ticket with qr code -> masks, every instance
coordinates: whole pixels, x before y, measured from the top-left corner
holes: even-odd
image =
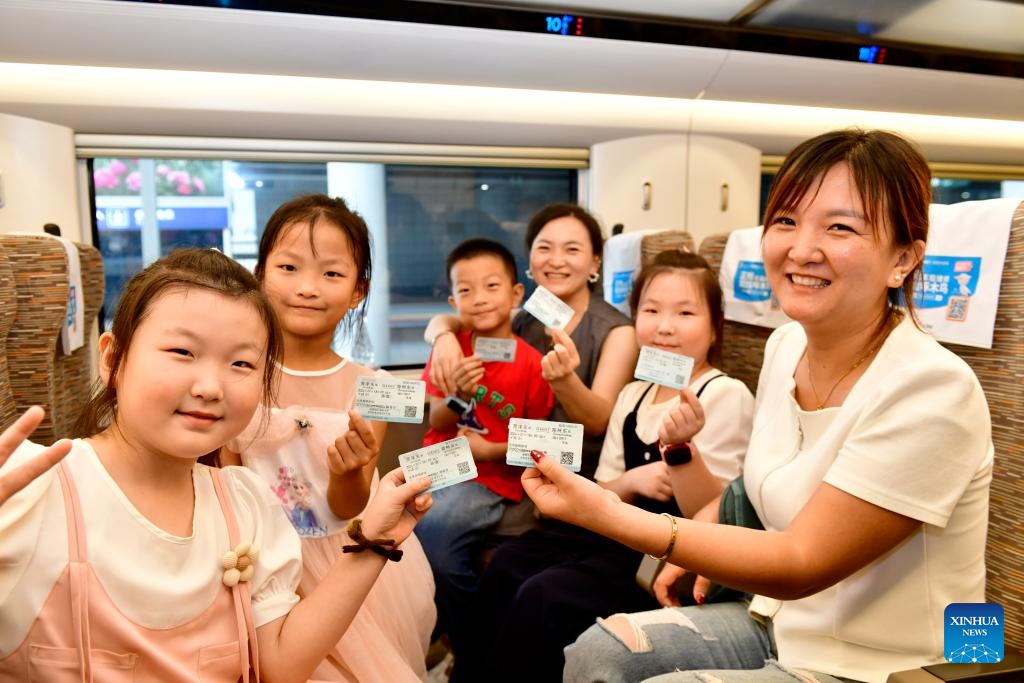
[[[574,309],[542,286],[538,285],[533,293],[523,306],[524,309],[547,327],[553,329],[561,329],[570,322],[574,314]]]
[[[399,455],[398,459],[407,481],[420,476],[426,475],[431,477],[431,484],[427,491],[433,491],[476,478],[477,468],[466,436],[452,439]]]
[[[477,337],[474,341],[474,345],[473,350],[474,354],[484,361],[513,362],[515,358],[517,343],[516,339],[511,338]]]
[[[530,455],[531,450],[543,451],[547,456],[556,458],[561,465],[575,472],[579,472],[582,464],[583,428],[582,424],[518,418],[512,417],[509,423],[506,464],[525,467],[536,467]]]
[[[357,378],[355,408],[365,419],[372,420],[394,422],[422,423],[424,416],[425,392],[425,382],[421,380],[363,376]]]
[[[634,374],[634,378],[648,381],[677,390],[689,386],[694,360],[690,357],[647,346],[640,348],[640,353]]]

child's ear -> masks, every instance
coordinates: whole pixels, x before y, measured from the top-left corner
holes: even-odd
[[[111,376],[111,370],[115,345],[115,341],[112,333],[108,331],[100,335],[98,340],[99,358],[99,375],[104,384],[108,386],[113,386],[113,379]]]
[[[513,308],[519,307],[525,294],[525,286],[521,283],[516,283],[512,289],[512,302]]]
[[[451,308],[457,312],[458,310],[455,302],[455,298],[452,294],[448,298],[448,302]]]
[[[366,298],[368,290],[368,282],[364,281],[359,283],[359,284],[354,290],[350,300],[349,309],[352,310],[358,307]]]

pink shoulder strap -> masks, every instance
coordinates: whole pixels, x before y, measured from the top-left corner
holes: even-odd
[[[88,614],[88,571],[86,539],[80,501],[66,459],[59,463],[57,471],[64,499],[68,538],[69,576],[70,582],[69,591],[71,602],[70,609],[76,636],[79,665],[83,683],[93,681],[91,665],[91,643]]]
[[[245,683],[249,682],[250,663],[249,652],[257,683],[259,679],[259,665],[258,646],[251,609],[251,587],[249,581],[240,581],[231,589],[234,601],[236,617],[238,625],[240,645],[247,645],[240,648],[240,659]],[[216,468],[208,468],[228,528],[230,545],[233,549],[240,543],[240,534],[236,516],[226,491],[225,484],[221,471]]]

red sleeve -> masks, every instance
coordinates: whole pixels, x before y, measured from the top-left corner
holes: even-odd
[[[534,351],[531,357],[527,374],[528,389],[527,394],[527,403],[524,417],[531,419],[547,419],[554,406],[555,395],[547,381],[543,379],[540,360],[541,356],[531,347],[527,347]]]
[[[426,387],[425,391],[428,396],[432,396],[444,398],[444,394],[432,384],[429,377],[432,358],[432,352],[424,368],[421,378],[425,383]]]

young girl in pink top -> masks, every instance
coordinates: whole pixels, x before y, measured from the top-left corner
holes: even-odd
[[[311,593],[324,580],[339,555],[347,520],[359,514],[378,482],[376,464],[386,422],[367,422],[353,409],[357,377],[384,375],[340,357],[331,349],[337,327],[344,322],[358,323],[369,288],[371,250],[367,225],[340,200],[322,195],[304,195],[285,203],[269,219],[261,240],[256,271],[280,323],[284,341],[280,388],[276,402],[267,403],[244,432],[229,443],[222,460],[247,465],[263,478],[287,513],[302,539],[303,568],[300,595]],[[314,678],[335,681],[421,681],[426,675],[425,658],[436,615],[433,601],[434,585],[429,564],[415,536],[404,543],[405,556],[401,564],[387,567],[347,632],[317,669]]]
[[[280,342],[272,311],[255,278],[233,260],[213,250],[188,249],[163,258],[132,279],[121,298],[111,331],[100,336],[100,374],[104,385],[85,410],[75,430],[86,437],[48,447],[22,443],[42,417],[33,407],[0,438],[0,680],[179,682],[248,680],[251,667],[263,681],[306,681],[353,620],[367,592],[430,503],[427,478],[405,483],[398,469],[383,479],[374,499],[343,542],[362,552],[341,555],[314,591],[301,601],[296,593],[301,572],[300,542],[266,484],[245,468],[212,469],[196,462],[235,436],[248,424],[261,400],[272,400]]]

